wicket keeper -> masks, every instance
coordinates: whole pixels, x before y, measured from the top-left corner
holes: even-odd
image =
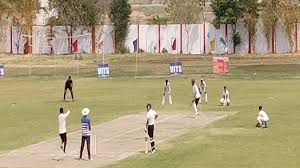
[[[265,111],[263,111],[263,107],[261,106],[259,106],[259,112],[257,118],[257,120],[258,124],[257,122],[256,127],[261,128],[267,128],[267,122],[269,121],[269,117]]]
[[[222,99],[221,97],[220,102],[221,106],[229,106],[230,105],[229,92],[226,86],[225,85],[222,93]]]

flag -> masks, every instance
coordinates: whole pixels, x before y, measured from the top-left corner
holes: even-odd
[[[99,48],[102,49],[104,43],[102,39],[99,43]]]
[[[215,50],[215,44],[216,46],[215,37],[214,39],[210,41],[210,48],[211,52],[213,50]]]
[[[172,42],[172,49],[173,51],[176,50],[176,38],[174,38]]]
[[[29,54],[30,49],[29,42],[28,40],[27,40],[24,45],[24,54]]]
[[[225,47],[226,45],[226,44],[225,40],[221,37],[220,38],[221,45],[222,43]]]
[[[78,40],[76,40],[72,45],[72,52],[74,53],[78,53]]]
[[[134,52],[137,52],[138,50],[138,45],[137,47],[138,40],[137,39],[133,41]]]
[[[226,54],[228,51],[228,49],[225,41],[224,38],[220,37],[220,42],[223,46],[222,45],[223,54]]]

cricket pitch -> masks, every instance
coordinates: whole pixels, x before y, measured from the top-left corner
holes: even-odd
[[[145,116],[144,112],[138,114],[125,116],[93,127],[91,132],[97,136],[97,155],[93,157],[94,161],[88,161],[87,158],[86,145],[85,147],[83,155],[84,160],[78,160],[81,140],[81,132],[78,131],[68,134],[67,154],[64,154],[60,148],[60,138],[55,138],[9,152],[0,156],[0,167],[46,167],[57,168],[70,167],[74,168],[87,167],[99,167],[111,164],[133,155],[140,154],[144,151],[144,138]],[[204,112],[206,113],[201,113],[199,117],[195,119],[190,116],[193,114],[175,113],[161,113],[157,121],[155,130],[155,134],[158,152],[159,152],[159,144],[177,136],[183,135],[191,129],[196,127],[201,128],[205,127],[211,123],[234,114],[235,113],[213,112]]]

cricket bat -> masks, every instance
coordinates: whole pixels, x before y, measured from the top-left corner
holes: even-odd
[[[147,128],[144,129],[145,137],[145,154],[149,153],[148,152],[148,135]]]

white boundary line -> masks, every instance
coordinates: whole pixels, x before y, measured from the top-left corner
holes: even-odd
[[[109,138],[107,138],[99,142],[99,145],[100,144],[111,140],[124,135],[130,133],[134,132],[141,129],[145,129],[140,127],[139,127],[134,129],[133,129],[125,132],[121,134],[119,134],[115,136],[113,136]],[[180,116],[178,115],[173,115],[173,116],[163,119],[157,122],[157,124],[161,123],[167,120],[169,120],[173,118]],[[74,150],[68,153],[68,155],[72,155],[77,152],[78,152],[78,149]],[[67,155],[63,154],[61,155],[60,155],[54,158],[55,159],[59,159]],[[98,145],[98,142],[96,142],[97,143]]]
[[[228,113],[223,115],[207,121],[205,122],[204,123],[200,128],[201,129],[202,129],[215,122],[221,119],[232,116],[238,113],[239,112],[234,112],[236,113],[232,113],[228,114]],[[180,132],[178,133],[161,140],[157,142],[157,144],[162,143],[170,139],[185,133],[185,132]],[[138,153],[139,151],[144,150],[144,146],[142,149],[141,147],[138,151],[129,153],[130,154],[125,155],[118,159],[117,160],[119,161],[129,157]],[[181,129],[181,130],[185,130],[183,129],[185,128]],[[189,131],[185,131],[187,132]]]

